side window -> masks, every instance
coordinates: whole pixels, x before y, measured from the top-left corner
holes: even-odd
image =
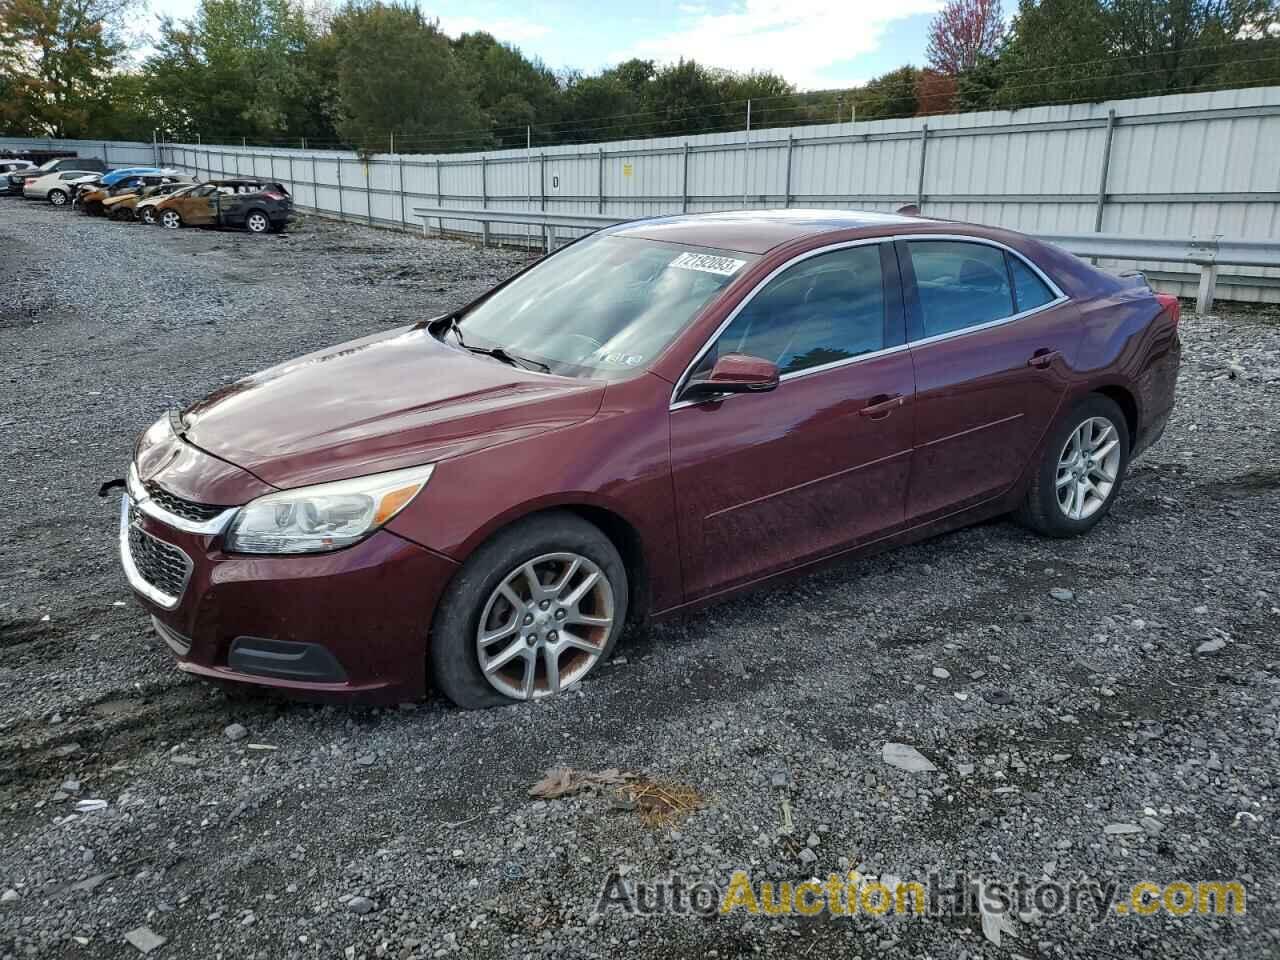
[[[785,374],[883,349],[884,345],[884,291],[878,244],[865,244],[814,256],[783,271],[758,292],[734,319],[699,366],[709,368],[720,354],[739,353],[771,360]]]
[[[1037,274],[1018,256],[1009,255],[1010,268],[1013,278],[1017,311],[1022,312],[1036,308],[1055,299],[1055,295]]]
[[[929,240],[907,242],[915,277],[923,325],[923,337],[932,337],[1010,316],[1015,312],[1011,287],[1002,249],[989,245],[960,241]]]

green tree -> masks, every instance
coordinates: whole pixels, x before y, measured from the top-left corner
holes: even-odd
[[[920,71],[912,66],[904,66],[872,80],[862,87],[852,92],[857,121],[915,116],[918,111],[916,88]]]
[[[484,118],[447,37],[413,5],[376,1],[346,5],[330,24],[337,51],[337,131],[346,141],[365,149],[386,149],[391,132],[406,146],[418,145],[427,150],[481,148],[492,142],[484,128]]]
[[[555,74],[540,61],[527,59],[516,47],[500,42],[487,32],[461,34],[451,45],[470,89],[492,132],[492,143],[498,147],[525,146],[527,129],[552,124],[561,117],[561,90]],[[548,135],[547,129],[534,131],[544,140]]]
[[[264,140],[308,133],[290,125],[309,113],[304,105],[315,94],[318,80],[306,71],[307,51],[317,36],[299,6],[289,0],[203,0],[194,18],[186,22],[162,19],[156,53],[145,64],[148,92],[160,105],[158,117],[169,135],[187,137],[199,134],[208,141],[241,139]]]
[[[0,78],[4,95],[0,100],[0,131],[15,135],[36,135],[76,138],[97,135],[94,118],[101,116],[110,100],[108,80],[121,65],[129,49],[124,32],[133,8],[133,0],[0,0]]]

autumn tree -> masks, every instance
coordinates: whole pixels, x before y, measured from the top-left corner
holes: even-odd
[[[930,66],[938,73],[948,76],[956,76],[975,67],[981,56],[994,56],[997,52],[1004,30],[1000,0],[949,0],[930,24],[927,57]]]
[[[127,50],[126,31],[134,0],[0,0],[0,77],[4,78],[5,97],[0,98],[0,133],[78,138],[98,134],[95,120],[102,116],[110,99],[110,78],[122,66]]]

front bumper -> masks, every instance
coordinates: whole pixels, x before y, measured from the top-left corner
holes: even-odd
[[[281,556],[228,555],[221,550],[221,532],[193,532],[164,523],[153,505],[144,513],[125,495],[121,508],[119,548],[125,573],[140,603],[152,616],[158,633],[177,657],[180,670],[212,680],[256,684],[308,699],[395,703],[425,695],[427,632],[437,603],[457,567],[453,562],[383,529],[353,547],[324,554]]]

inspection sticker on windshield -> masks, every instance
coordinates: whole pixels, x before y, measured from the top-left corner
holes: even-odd
[[[679,268],[711,273],[726,276],[730,276],[737,272],[747,261],[727,257],[686,252],[681,254],[671,262],[670,266]]]

